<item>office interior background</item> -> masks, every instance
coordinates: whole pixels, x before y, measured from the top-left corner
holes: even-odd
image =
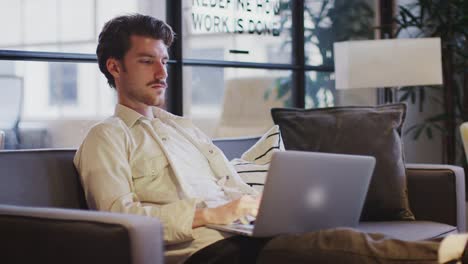
[[[2,101],[0,116],[6,120],[1,125],[8,129],[19,118],[17,133],[7,138],[7,148],[77,148],[91,125],[113,114],[117,96],[99,71],[95,58],[97,36],[106,21],[118,15],[136,12],[151,15],[168,22],[176,30],[177,40],[171,51],[167,107],[169,111],[192,118],[195,124],[212,137],[234,137],[260,135],[273,125],[269,111],[271,107],[299,107],[310,108],[355,105],[374,105],[382,103],[380,98],[381,90],[372,88],[347,91],[336,91],[334,84],[333,43],[344,40],[386,38],[378,25],[391,17],[398,5],[406,4],[412,1],[342,0],[163,0],[0,0],[0,85]],[[443,163],[443,136],[434,132],[432,138],[422,135],[415,141],[412,134],[402,133],[406,162]],[[441,111],[440,105],[426,99],[425,111],[420,112],[417,104],[409,103],[405,128]],[[441,91],[429,91],[433,97],[441,97]],[[21,98],[19,105],[14,103],[19,92]]]

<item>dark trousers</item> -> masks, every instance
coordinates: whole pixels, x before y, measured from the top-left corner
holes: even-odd
[[[211,264],[220,263],[227,264],[244,263],[242,264],[256,263],[259,254],[267,243],[272,238],[255,238],[240,236],[234,236],[216,242],[198,251],[187,260],[184,264],[198,264],[196,263]]]
[[[413,242],[392,239],[380,234],[369,234],[346,228],[340,228],[295,235],[283,235],[272,238],[252,238],[236,236],[219,241],[200,250],[190,257],[186,263],[290,263],[357,263],[361,264],[372,263],[410,263],[433,264],[437,263],[439,241],[434,240]]]

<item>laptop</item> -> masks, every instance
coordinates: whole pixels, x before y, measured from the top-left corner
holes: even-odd
[[[375,164],[375,158],[367,156],[295,151],[281,151],[273,154],[263,192],[258,214],[253,224],[245,224],[235,223],[228,225],[207,225],[207,227],[227,232],[256,237],[267,237],[282,234],[288,234],[301,233],[336,227],[357,227]]]

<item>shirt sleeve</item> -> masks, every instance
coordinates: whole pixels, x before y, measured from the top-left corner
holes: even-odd
[[[186,241],[193,240],[192,225],[198,199],[186,199],[167,204],[142,204],[134,192],[128,149],[129,140],[123,128],[101,125],[92,128],[75,155],[74,162],[81,179],[88,205],[92,209],[121,213],[127,213],[158,218],[162,222],[164,230],[164,240],[166,244],[173,244]]]

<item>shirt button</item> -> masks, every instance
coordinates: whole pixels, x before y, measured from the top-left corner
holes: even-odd
[[[165,141],[168,139],[165,137],[163,137],[162,140]]]
[[[210,149],[209,152],[211,154],[213,154],[213,150]]]

